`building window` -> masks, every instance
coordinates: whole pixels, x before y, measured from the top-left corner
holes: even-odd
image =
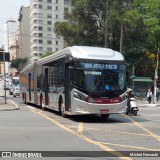
[[[40,2],[42,2],[42,0],[37,0]]]
[[[53,41],[49,40],[48,39],[47,44],[52,44],[52,42]]]
[[[43,7],[42,4],[39,4],[38,7],[40,9],[44,8]]]
[[[37,43],[37,39],[35,39],[34,38],[33,43]]]
[[[56,45],[58,45],[58,41],[56,41]]]
[[[39,25],[38,30],[43,30],[43,28],[44,27],[40,26]]]
[[[56,0],[56,3],[58,3],[58,0]]]
[[[37,37],[37,33],[34,33],[33,36],[36,37]]]
[[[39,51],[43,51],[43,47],[39,47]]]
[[[52,25],[52,21],[47,21],[48,26],[49,25]]]
[[[58,15],[56,15],[56,19],[58,19]]]
[[[56,10],[58,10],[58,6],[56,6]]]
[[[47,18],[52,18],[52,14],[47,14]]]
[[[43,14],[42,13],[38,13],[38,17],[43,17]]]
[[[41,33],[39,33],[39,37],[43,37],[43,34]]]
[[[67,5],[69,5],[69,0],[64,0],[64,4]]]
[[[58,48],[56,48],[56,52],[58,52]]]
[[[37,42],[42,43],[43,43],[43,40],[40,40]]]
[[[33,21],[35,25],[37,22],[37,20],[36,20]]]
[[[40,24],[43,24],[43,21],[42,20],[38,20],[39,25]]]
[[[52,34],[48,34],[47,36],[48,38],[52,38]]]
[[[34,56],[37,56],[39,54],[35,53],[34,52]]]
[[[48,3],[52,3],[52,0],[47,0]]]
[[[48,51],[52,51],[52,48],[48,47],[47,50]]]
[[[47,31],[52,31],[52,28],[51,27],[47,27]]]
[[[33,47],[33,50],[36,51],[37,51],[37,47]]]
[[[47,6],[48,11],[49,10],[52,10],[52,6]]]
[[[34,6],[35,10],[37,8],[37,4],[34,4],[33,8]]]
[[[37,30],[37,26],[34,26],[34,30]]]

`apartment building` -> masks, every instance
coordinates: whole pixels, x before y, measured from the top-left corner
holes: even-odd
[[[45,52],[49,51],[56,52],[62,49],[63,49],[64,45],[63,39],[62,38],[57,36],[54,32],[54,24],[58,21],[63,21],[65,20],[64,13],[65,8],[69,7],[69,0],[31,0],[30,3],[30,41],[31,61],[35,61],[36,60]]]
[[[30,59],[30,7],[21,6],[19,13],[19,17],[18,19],[19,23],[18,30],[18,39],[19,53],[18,57],[24,58],[28,57],[26,58]]]
[[[4,48],[5,52],[9,52],[10,53],[10,57],[12,58],[14,53],[14,55],[17,54],[15,55],[19,54],[16,52],[18,52],[17,48],[17,44],[16,43],[15,45],[16,41],[13,46],[13,40],[16,40],[15,36],[16,37],[17,35],[17,28],[18,24],[16,20],[14,18],[10,17],[9,17],[5,24],[4,29]],[[5,68],[5,73],[9,73],[10,62],[5,62]],[[1,68],[3,72],[4,68],[3,70],[4,66],[2,64],[1,67]]]

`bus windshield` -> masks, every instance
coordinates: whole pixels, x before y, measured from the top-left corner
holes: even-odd
[[[87,90],[89,93],[94,92],[101,92],[114,91],[121,90],[121,91],[125,89],[126,79],[126,69],[124,64],[118,64],[92,63],[88,63],[79,62],[75,63],[75,79],[74,86],[80,89]]]

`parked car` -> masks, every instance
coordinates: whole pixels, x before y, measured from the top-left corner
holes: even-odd
[[[18,84],[14,86],[13,93],[13,97],[19,96],[20,94],[20,88],[19,84]]]
[[[9,90],[10,88],[10,84],[7,82],[6,82],[3,87],[5,91],[6,90]]]

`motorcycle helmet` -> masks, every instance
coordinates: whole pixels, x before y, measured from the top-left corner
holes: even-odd
[[[128,88],[127,92],[130,93],[132,92],[132,89],[130,88]]]

